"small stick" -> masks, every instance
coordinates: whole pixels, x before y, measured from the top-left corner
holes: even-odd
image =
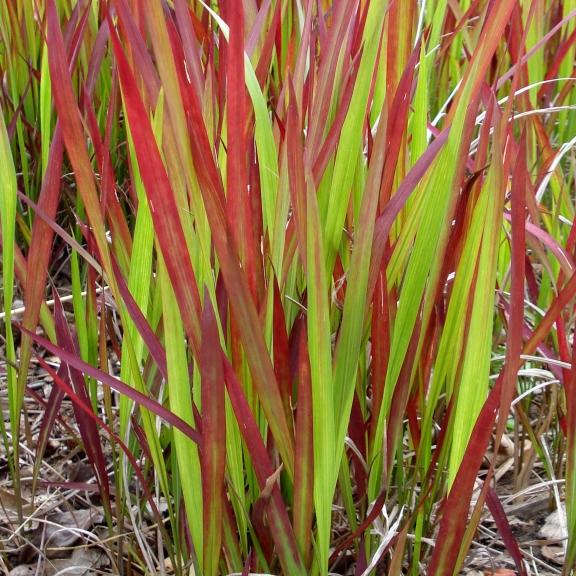
[[[16,316],[22,315],[25,311],[27,307],[23,306],[11,310],[11,315]],[[61,297],[60,300],[63,303],[71,301],[73,299],[73,295],[71,294],[66,296]],[[104,291],[108,291],[109,287],[107,286],[103,288],[97,288],[95,292],[99,295]],[[54,298],[50,300],[46,301],[46,305],[50,307],[54,305],[55,301]],[[0,320],[4,320],[7,314],[6,312],[0,312]],[[80,293],[83,297],[87,295],[87,290]]]

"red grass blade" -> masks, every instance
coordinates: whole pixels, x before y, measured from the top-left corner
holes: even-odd
[[[306,190],[304,166],[303,162],[304,154],[304,147],[302,141],[301,123],[297,106],[297,99],[291,79],[289,77],[289,101],[287,115],[287,157],[291,199],[298,243],[298,251],[305,272],[307,270],[306,201]]]
[[[68,384],[64,379],[60,378],[59,373],[55,371],[40,357],[38,357],[39,364],[43,367],[54,380],[55,384],[66,394],[70,397],[76,407],[86,415],[86,417],[105,430],[109,436],[113,438],[115,443],[124,451],[139,480],[146,499],[150,505],[159,527],[163,530],[164,523],[155,501],[149,489],[140,467],[134,456],[118,435],[113,432],[104,422],[95,415],[90,405],[83,401]]]
[[[93,420],[87,417],[84,411],[80,410],[74,405],[76,419],[83,442],[85,451],[98,483],[105,506],[109,513],[111,512],[110,495],[110,490],[104,455],[98,430]],[[59,345],[70,354],[78,355],[75,343],[66,320],[63,307],[56,290],[53,290],[54,296],[54,314],[57,337]],[[76,368],[65,365],[64,380],[70,382],[75,393],[85,405],[91,405],[84,377]]]
[[[151,127],[149,117],[140,97],[136,82],[114,30],[111,37],[118,67],[119,75],[141,174],[146,190],[158,241],[163,254],[168,272],[173,284],[174,291],[181,308],[184,326],[193,349],[198,356],[200,343],[200,329],[199,320],[201,307],[195,276],[187,249],[187,245],[174,195]]]
[[[73,168],[79,192],[85,207],[87,215],[93,230],[96,243],[105,270],[111,270],[106,233],[106,228],[100,206],[94,175],[86,147],[82,123],[74,94],[58,17],[54,0],[47,0],[47,25],[48,31],[47,42],[50,46],[49,55],[49,62],[55,106],[61,123],[63,137],[67,153]]]
[[[250,452],[259,485],[262,490],[266,487],[268,479],[274,475],[274,469],[257,426],[233,369],[228,360],[224,358],[224,366],[226,385],[237,420],[241,423],[240,429],[246,444]],[[284,574],[304,575],[306,574],[285,506],[277,483],[273,486],[268,513],[268,523],[270,532],[275,542],[277,551]]]
[[[442,518],[433,553],[427,572],[431,576],[452,576],[455,570],[462,543],[469,511],[469,507],[478,471],[481,465],[485,451],[492,434],[493,425],[496,417],[502,385],[502,378],[499,378],[483,407],[470,438],[465,455],[450,492],[442,508]]]
[[[165,408],[158,402],[148,397],[116,378],[92,366],[81,360],[78,356],[59,346],[54,345],[48,340],[29,331],[20,325],[19,328],[31,336],[33,340],[56,356],[60,357],[63,362],[118,392],[125,395],[138,404],[143,406],[148,410],[161,418],[171,425],[175,427],[200,446],[201,443],[201,437],[198,431],[193,428],[181,419]]]
[[[36,484],[39,472],[42,464],[42,460],[54,425],[59,415],[60,408],[64,393],[58,386],[53,386],[49,396],[48,401],[45,405],[45,409],[40,426],[40,430],[38,436],[34,466],[33,482]],[[65,368],[62,364],[58,371],[59,376],[63,379],[65,378]]]
[[[203,566],[205,575],[217,575],[219,568],[220,552],[222,544],[222,532],[225,464],[226,464],[226,430],[224,373],[221,358],[221,350],[217,322],[208,296],[206,294],[202,322],[202,341],[200,353],[200,369],[202,377],[202,448],[201,459],[203,472],[202,477],[203,500],[204,506],[203,516],[204,530],[203,548],[204,562]]]
[[[507,517],[494,488],[490,487],[487,494],[486,502],[504,542],[515,563],[519,575],[525,576],[526,572],[518,542],[514,536]]]
[[[255,272],[255,261],[253,231],[247,185],[248,181],[246,152],[247,148],[247,127],[246,123],[248,108],[244,72],[244,9],[241,3],[231,3],[227,11],[230,30],[226,86],[227,100],[227,208],[226,212],[232,233],[239,251],[240,260],[246,269],[249,285],[254,296],[256,287]]]
[[[287,420],[292,420],[292,382],[290,370],[289,353],[289,342],[286,330],[286,321],[284,311],[282,304],[282,297],[275,277],[273,284],[274,291],[273,338],[273,346],[274,368],[278,382]]]
[[[293,521],[295,536],[299,546],[305,566],[309,569],[312,540],[312,528],[314,504],[313,499],[314,464],[313,437],[312,394],[305,322],[301,321],[299,329],[297,372],[298,389],[296,419],[296,465],[294,487]]]
[[[43,301],[49,260],[50,261],[53,233],[51,229],[42,218],[36,216],[32,230],[32,237],[27,260],[27,276],[35,278],[33,282],[27,282],[24,291],[24,300],[26,307],[23,319],[23,325],[30,330],[34,330],[38,322],[41,306]],[[63,159],[63,143],[62,134],[59,123],[57,123],[50,149],[48,164],[38,203],[40,208],[49,220],[54,220],[56,213],[60,195],[60,177]],[[23,390],[31,355],[31,340],[27,335],[23,335],[21,344],[20,367],[20,377],[23,381],[19,383],[19,388]]]

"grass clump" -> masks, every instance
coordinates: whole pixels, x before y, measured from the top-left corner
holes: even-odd
[[[538,484],[565,520],[561,570],[569,575],[576,561],[576,385],[574,369],[574,147],[576,140],[574,73],[576,3],[568,0],[513,0],[462,2],[313,1],[50,0],[1,4],[0,195],[6,417],[1,426],[8,486],[20,523],[47,481],[48,450],[60,430],[68,430],[76,459],[89,465],[91,497],[77,506],[101,506],[103,535],[116,572],[218,574],[260,572],[291,574],[456,574],[483,544],[479,535],[489,509],[507,553],[500,561],[523,575],[540,566],[510,527],[506,499]],[[31,377],[39,364],[51,386],[38,395]],[[30,453],[37,459],[28,477],[19,469]],[[15,566],[14,554],[6,551],[5,566]],[[23,310],[12,313],[15,297],[23,301]],[[58,482],[64,492],[78,485]],[[42,406],[34,420],[31,405]]]

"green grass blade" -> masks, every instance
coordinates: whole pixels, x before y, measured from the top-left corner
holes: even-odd
[[[13,446],[15,458],[18,452],[21,409],[24,396],[24,391],[22,387],[17,387],[17,374],[14,367],[16,360],[15,345],[11,313],[14,294],[14,260],[17,200],[17,187],[16,174],[9,140],[4,119],[3,109],[1,110],[0,119],[0,215],[2,251],[2,300],[4,315],[4,329],[6,344],[6,356],[9,363],[6,367],[10,411],[10,421],[12,429]]]

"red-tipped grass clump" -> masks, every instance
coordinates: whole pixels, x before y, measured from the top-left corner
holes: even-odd
[[[576,564],[576,230],[574,226],[576,155],[576,2],[572,0],[218,0],[9,0],[0,4],[0,214],[2,257],[1,431],[3,509],[10,498],[16,524],[0,517],[7,538],[1,568],[10,571],[26,560],[16,553],[49,491],[57,507],[102,510],[95,533],[108,556],[100,572],[128,574],[405,574],[454,575],[466,566],[502,573],[569,575]],[[539,529],[518,529],[522,502],[561,519],[558,541],[534,548]],[[85,467],[85,480],[53,476],[60,458]],[[39,541],[33,561],[43,570],[52,562]],[[38,372],[50,381],[39,389],[34,380]]]

